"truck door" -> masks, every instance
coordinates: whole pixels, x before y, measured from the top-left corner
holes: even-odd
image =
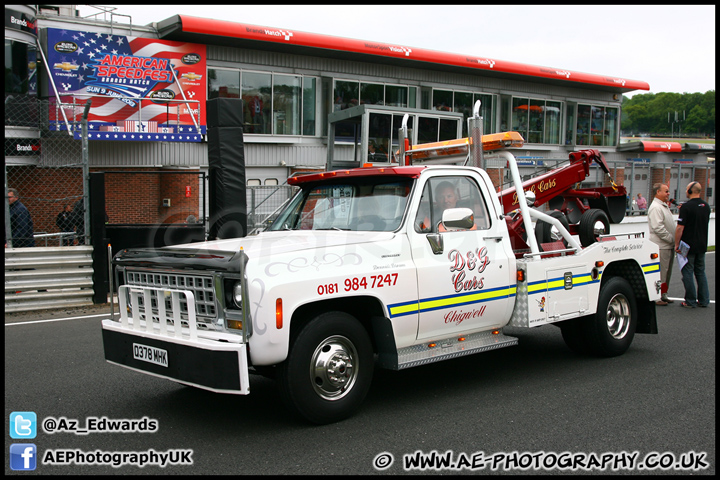
[[[419,316],[418,339],[442,338],[473,330],[494,328],[503,326],[511,314],[515,290],[515,274],[509,267],[509,257],[504,245],[507,237],[507,226],[494,215],[489,215],[493,208],[487,201],[487,196],[493,193],[481,188],[482,179],[471,174],[464,175],[431,177],[425,184],[421,200],[412,225],[408,233],[418,277],[418,312]],[[468,230],[447,231],[440,223],[444,209],[464,207],[474,210],[475,226]],[[442,237],[442,252],[432,245],[432,235],[436,233]]]

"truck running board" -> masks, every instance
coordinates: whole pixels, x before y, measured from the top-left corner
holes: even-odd
[[[389,367],[398,370],[462,356],[510,346],[517,345],[517,338],[504,335],[501,330],[495,330],[455,337],[435,342],[431,342],[404,348],[398,350],[397,364]]]

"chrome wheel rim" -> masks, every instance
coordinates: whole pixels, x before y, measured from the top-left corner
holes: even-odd
[[[630,305],[628,300],[623,294],[617,294],[613,296],[608,305],[606,313],[606,319],[608,330],[612,337],[616,339],[623,339],[627,334],[629,329],[631,316],[630,315]]]
[[[605,229],[605,224],[601,221],[596,221],[593,227],[593,234],[597,237],[608,233]]]
[[[310,366],[310,379],[314,390],[321,398],[332,401],[342,398],[350,392],[358,377],[358,356],[356,348],[350,340],[342,336],[331,336],[322,341],[315,350],[312,356]]]

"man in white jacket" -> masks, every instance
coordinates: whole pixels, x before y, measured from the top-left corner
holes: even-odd
[[[674,302],[667,297],[667,291],[671,275],[674,256],[675,238],[676,225],[668,205],[669,195],[669,188],[666,184],[656,183],[653,187],[654,198],[648,210],[648,214],[649,234],[650,240],[658,245],[660,249],[660,265],[662,285],[662,293],[661,300],[656,302],[657,305],[664,306]]]

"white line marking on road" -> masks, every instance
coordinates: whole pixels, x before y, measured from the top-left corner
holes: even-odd
[[[19,322],[6,323],[5,326],[18,325],[23,325],[41,323],[56,322],[81,319],[100,317],[110,318],[110,313],[105,314],[101,314],[84,316],[63,318],[55,319],[37,320],[33,321]],[[119,312],[114,315],[119,317]]]

